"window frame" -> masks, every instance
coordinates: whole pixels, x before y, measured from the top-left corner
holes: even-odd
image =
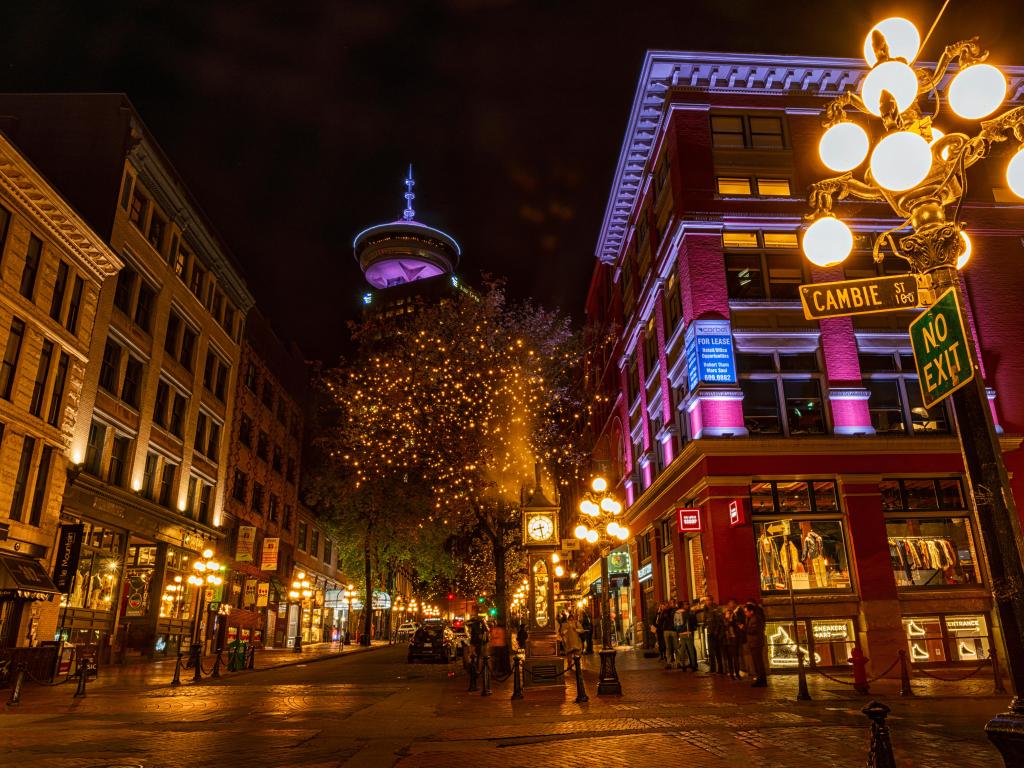
[[[827,406],[827,378],[818,349],[803,352],[778,350],[751,352],[737,351],[736,358],[738,383],[742,391],[745,382],[775,381],[775,395],[780,431],[776,432],[751,431],[747,423],[746,413],[744,411],[744,425],[752,435],[773,435],[789,437],[816,436],[828,435],[833,433],[830,410]],[[817,384],[821,418],[822,431],[809,431],[793,432],[787,401],[785,383],[811,380]],[[798,355],[815,355],[816,371],[803,371],[783,370],[782,358]],[[770,357],[775,371],[743,371],[740,364],[744,355],[761,355]]]

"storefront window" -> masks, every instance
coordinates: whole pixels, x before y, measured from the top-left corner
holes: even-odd
[[[852,587],[842,522],[838,520],[787,519],[757,522],[754,527],[762,593],[787,592],[791,578],[793,591],[850,591]]]
[[[903,623],[907,638],[909,655],[912,662],[921,664],[940,663],[976,663],[988,658],[990,649],[987,624],[984,614],[905,617]]]
[[[62,514],[61,523],[80,524],[84,525],[83,544],[76,576],[71,593],[61,597],[61,607],[101,611],[112,611],[115,606],[121,567],[120,557],[123,544],[123,533]]]
[[[149,604],[150,586],[157,557],[157,547],[153,545],[143,545],[133,544],[128,547],[127,566],[125,575],[127,588],[126,606],[124,615],[128,617],[141,617],[147,615]]]
[[[846,666],[855,644],[855,632],[852,620],[843,618],[799,620],[794,634],[792,622],[767,622],[767,635],[769,654],[769,666],[776,669],[797,668],[797,649],[803,650],[805,663],[812,667],[825,667]]]
[[[898,587],[968,585],[980,583],[969,518],[891,519],[886,521],[889,549],[894,573]]]

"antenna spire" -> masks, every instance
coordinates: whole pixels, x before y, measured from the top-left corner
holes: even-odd
[[[412,205],[415,198],[415,194],[413,190],[415,183],[413,176],[412,164],[410,163],[408,170],[408,175],[404,182],[406,189],[404,196],[406,200],[406,207],[403,212],[403,220],[410,221],[414,219],[415,213]]]

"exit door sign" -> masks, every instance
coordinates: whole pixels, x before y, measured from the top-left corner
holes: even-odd
[[[909,329],[924,406],[930,408],[971,381],[975,376],[956,288],[949,288],[931,307],[912,322]]]

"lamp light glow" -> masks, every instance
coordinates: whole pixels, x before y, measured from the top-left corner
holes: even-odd
[[[616,503],[614,499],[606,496],[601,500],[600,504],[600,508],[604,511],[609,513],[613,512]]]
[[[1006,79],[999,69],[989,64],[982,63],[969,66],[961,70],[953,79],[949,86],[947,97],[951,108],[958,116],[968,119],[980,119],[989,115],[999,107],[1006,97],[1007,87]]]
[[[1012,192],[1019,197],[1024,198],[1024,146],[1012,157],[1007,167],[1006,177],[1008,185]]]
[[[589,530],[586,535],[587,542],[592,544],[597,542],[599,536],[596,530]]]
[[[873,33],[877,30],[884,38],[889,50],[889,58],[903,58],[908,63],[912,63],[920,49],[920,35],[915,25],[907,19],[899,17],[891,17],[879,22],[869,31],[863,46],[864,57],[869,66],[874,66],[878,61],[872,42]]]
[[[887,91],[894,97],[898,110],[901,114],[912,105],[916,98],[919,84],[916,75],[910,66],[900,61],[886,61],[875,66],[868,74],[863,83],[861,96],[867,109],[876,116],[881,116],[882,92]]]
[[[869,140],[866,132],[859,124],[849,121],[842,121],[832,126],[823,134],[819,143],[819,155],[823,163],[830,169],[837,172],[845,172],[853,169],[860,165],[867,156],[869,149]]]
[[[554,570],[556,576],[561,578],[564,574],[564,569],[561,565],[557,565]]]
[[[932,155],[928,144],[922,136],[908,131],[897,131],[886,136],[877,144],[871,155],[870,166],[871,173],[877,183],[887,190],[894,191],[905,191],[920,184],[927,176],[931,168]]]
[[[607,481],[602,477],[598,476],[592,480],[591,487],[595,492],[599,493],[603,493],[607,488]]]
[[[964,243],[965,249],[963,253],[957,258],[956,268],[959,270],[963,268],[968,262],[972,251],[972,243],[969,237],[965,231],[961,230],[959,233]]]
[[[847,258],[853,247],[853,234],[846,224],[833,216],[824,216],[813,222],[803,234],[803,250],[805,255],[813,264],[823,267],[832,266],[840,263]]]
[[[575,536],[579,539],[583,539],[586,538],[588,532],[588,528],[581,524],[576,527],[574,531]]]
[[[611,536],[615,535],[619,527],[617,521],[612,521],[607,524],[606,528],[606,532]]]

